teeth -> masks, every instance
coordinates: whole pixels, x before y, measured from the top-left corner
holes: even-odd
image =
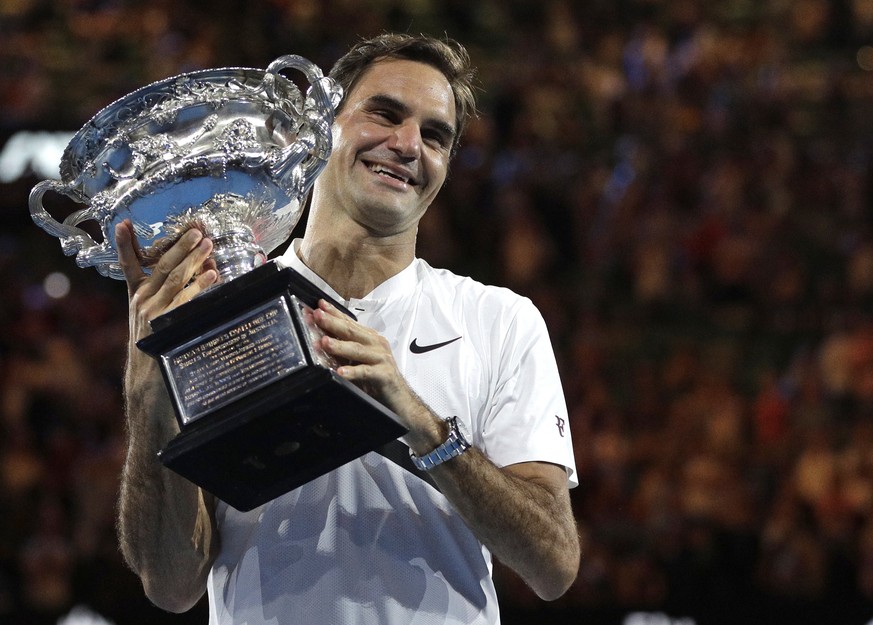
[[[395,179],[401,180],[405,183],[409,183],[410,179],[399,175],[379,165],[370,165],[369,169],[375,173],[389,176]]]

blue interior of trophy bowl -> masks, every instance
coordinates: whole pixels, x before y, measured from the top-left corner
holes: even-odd
[[[288,238],[300,217],[302,206],[298,199],[288,195],[267,177],[256,172],[228,171],[224,177],[207,176],[190,178],[131,198],[128,204],[123,203],[109,215],[104,227],[104,232],[112,248],[116,250],[114,226],[127,218],[132,221],[141,248],[146,250],[168,234],[164,225],[172,218],[197,208],[219,194],[230,193],[243,197],[253,204],[261,204],[269,208],[269,214],[249,224],[258,243],[265,253],[269,253]]]

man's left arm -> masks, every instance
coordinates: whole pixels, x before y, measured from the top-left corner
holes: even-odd
[[[542,599],[553,600],[564,594],[576,577],[580,556],[579,538],[569,499],[566,468],[543,462],[522,462],[499,468],[474,446],[465,453],[434,468],[430,472],[444,494],[483,544],[502,562],[517,572]],[[326,352],[354,363],[337,369],[340,375],[358,385],[401,417],[410,430],[404,439],[415,455],[424,456],[444,442],[448,435],[448,425],[419,399],[400,374],[387,340],[378,333],[355,322],[323,301],[314,317],[327,335],[320,340]]]
[[[580,559],[580,542],[570,503],[566,468],[543,462],[526,462],[499,468],[474,446],[467,452],[432,469],[430,473],[442,491],[477,536],[499,560],[514,570],[543,600],[553,600],[563,595],[576,578]]]

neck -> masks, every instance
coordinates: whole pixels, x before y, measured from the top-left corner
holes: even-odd
[[[414,260],[415,238],[407,235],[385,236],[375,237],[358,228],[350,232],[348,228],[343,229],[336,224],[332,228],[316,227],[310,222],[307,226],[299,252],[301,260],[332,287],[341,296],[346,299],[364,297],[375,288],[407,267]]]

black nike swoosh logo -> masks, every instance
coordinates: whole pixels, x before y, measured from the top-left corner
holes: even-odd
[[[462,338],[460,335],[458,337],[439,343],[428,345],[419,345],[417,342],[417,338],[413,340],[409,347],[410,351],[415,354],[421,354],[429,352],[450,344]]]

